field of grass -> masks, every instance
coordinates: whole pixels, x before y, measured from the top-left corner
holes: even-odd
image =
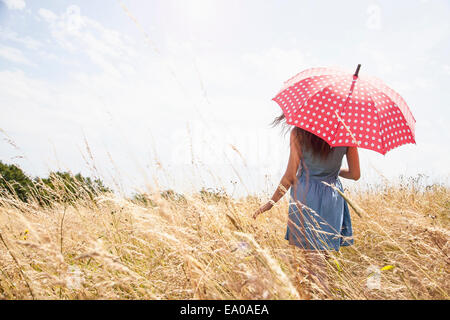
[[[198,193],[181,197],[161,197],[159,192],[147,195],[149,201],[135,201],[119,198],[112,194],[104,194],[94,199],[88,197],[79,199],[73,204],[54,203],[52,207],[42,207],[35,202],[25,203],[4,195],[0,200],[0,299],[297,299],[448,299],[450,291],[449,264],[449,233],[450,191],[448,187],[436,185],[419,189],[414,184],[384,185],[372,191],[345,191],[351,202],[361,208],[361,217],[351,210],[356,245],[331,254],[326,260],[327,275],[329,286],[328,291],[304,269],[305,261],[301,251],[290,247],[284,237],[287,220],[287,200],[282,201],[255,221],[250,216],[263,200],[256,197],[234,199],[224,195]],[[373,287],[366,284],[379,276],[379,287]]]

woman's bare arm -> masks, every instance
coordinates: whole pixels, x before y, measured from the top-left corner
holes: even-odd
[[[357,147],[348,147],[346,155],[348,167],[348,169],[341,169],[339,173],[339,177],[340,176],[347,179],[358,180],[360,177],[360,167],[358,151]]]
[[[295,183],[297,171],[299,167],[300,163],[301,153],[300,146],[297,139],[296,131],[292,129],[290,136],[290,154],[288,163],[287,168],[281,180],[279,185],[275,191],[270,201],[263,205],[258,210],[254,212],[253,217],[254,219],[260,214],[266,211],[271,209],[275,203],[279,201],[291,186]]]

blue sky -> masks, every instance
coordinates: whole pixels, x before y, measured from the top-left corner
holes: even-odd
[[[404,97],[416,118],[416,145],[402,146],[384,156],[361,149],[363,182],[379,182],[383,177],[393,180],[400,175],[427,174],[432,181],[448,182],[450,152],[445,142],[450,139],[447,121],[450,117],[448,84],[450,75],[449,2],[428,0],[388,1],[242,1],[233,0],[99,1],[45,1],[1,0],[0,5],[0,103],[2,114],[0,121],[0,161],[18,164],[32,175],[45,175],[51,170],[66,170],[101,175],[110,184],[116,183],[127,190],[144,186],[156,177],[162,185],[184,191],[201,186],[221,185],[237,192],[261,191],[279,180],[287,162],[288,150],[286,139],[268,125],[281,110],[272,99],[285,80],[306,68],[318,66],[337,66],[353,71],[358,63],[362,64],[361,72],[381,78]],[[137,25],[127,13],[136,19]]]

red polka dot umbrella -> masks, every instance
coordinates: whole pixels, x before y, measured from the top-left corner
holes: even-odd
[[[409,108],[401,96],[378,79],[359,75],[360,64],[354,75],[350,74],[338,69],[326,68],[314,68],[303,71],[284,83],[282,90],[273,98],[280,106],[286,118],[287,123],[299,127],[312,133],[326,141],[331,146],[356,146],[376,151],[384,155],[392,149],[407,143],[415,143],[415,120]]]

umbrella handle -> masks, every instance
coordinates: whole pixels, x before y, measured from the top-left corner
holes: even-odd
[[[358,64],[357,68],[355,72],[354,76],[358,77],[359,72],[361,65],[362,64]]]

